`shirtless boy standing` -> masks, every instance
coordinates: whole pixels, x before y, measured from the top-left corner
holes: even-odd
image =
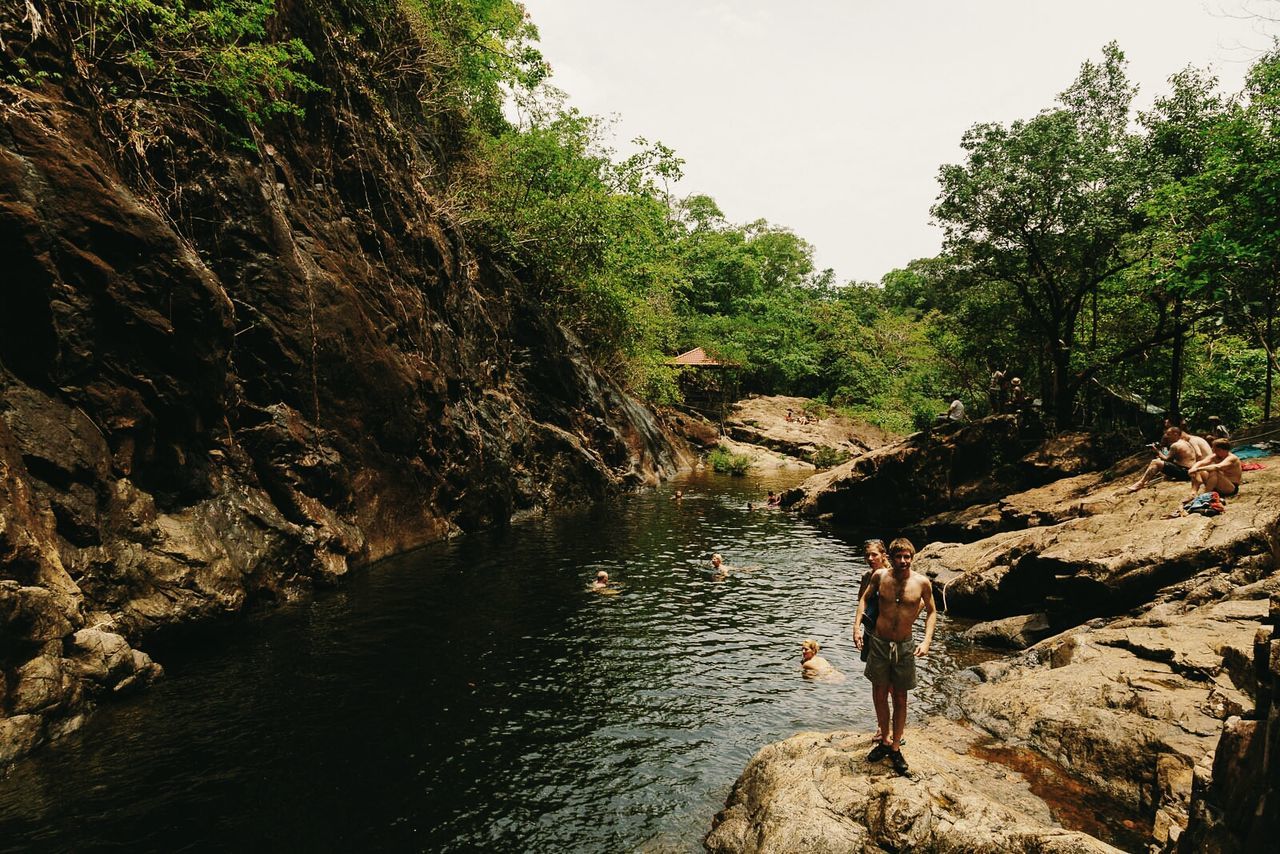
[[[879,742],[866,757],[871,763],[889,757],[897,773],[906,777],[910,770],[899,749],[905,727],[908,691],[916,686],[915,658],[928,655],[936,622],[936,612],[930,579],[911,570],[915,549],[910,540],[899,538],[890,543],[889,552],[893,570],[877,572],[860,597],[855,622],[855,644],[860,650],[864,643],[869,646],[865,674],[872,684],[872,695],[880,731],[888,734],[890,723],[888,699],[892,693],[892,740]],[[879,612],[873,631],[863,633],[861,622],[872,589],[878,593]],[[912,628],[922,609],[927,615],[923,642],[912,648]]]

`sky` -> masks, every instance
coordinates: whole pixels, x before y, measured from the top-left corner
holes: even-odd
[[[1129,77],[1139,85],[1138,107],[1151,104],[1171,74],[1189,64],[1213,69],[1226,92],[1238,91],[1251,61],[1269,46],[1275,27],[1243,13],[1249,9],[1280,14],[1280,0],[709,0],[523,0],[541,35],[541,48],[553,70],[552,84],[568,92],[571,104],[589,114],[616,117],[615,133],[620,150],[636,135],[664,142],[686,161],[678,194],[703,193],[714,197],[730,221],[743,223],[762,218],[790,228],[814,245],[817,268],[833,267],[838,280],[878,281],[887,271],[938,252],[943,234],[929,219],[941,164],[961,161],[960,137],[973,123],[1027,118],[1053,103],[1086,59],[1099,59],[1103,45],[1115,39],[1129,60]]]

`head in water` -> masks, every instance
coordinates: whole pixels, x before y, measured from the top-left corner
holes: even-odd
[[[597,571],[595,579],[597,584],[609,584],[609,574],[605,571]]]
[[[721,555],[717,553],[712,555],[711,560],[712,566],[717,569],[719,569],[723,563],[723,559]]]
[[[868,563],[874,569],[879,569],[888,566],[888,554],[883,540],[876,538],[868,539],[864,544],[864,554]]]
[[[821,648],[817,641],[810,639],[805,639],[802,643],[802,656],[803,660],[807,661],[817,655]]]

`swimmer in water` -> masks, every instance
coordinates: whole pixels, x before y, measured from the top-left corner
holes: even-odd
[[[818,654],[821,648],[819,643],[811,639],[807,639],[802,642],[802,674],[807,677],[828,677],[839,676],[839,673],[828,660]]]
[[[603,591],[609,588],[609,576],[607,572],[602,570],[597,572],[595,580],[592,584],[590,590],[598,592]]]
[[[679,501],[683,499],[683,494],[682,490],[676,490],[672,496],[671,495],[671,500]]]
[[[713,580],[722,580],[728,577],[731,567],[723,563],[723,559],[720,554],[716,553],[711,556],[712,576]]]

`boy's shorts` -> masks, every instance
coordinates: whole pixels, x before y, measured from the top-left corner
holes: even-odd
[[[867,650],[865,675],[875,685],[888,683],[895,690],[909,690],[916,687],[916,668],[913,639],[909,637],[905,641],[896,642],[883,639],[873,632],[864,632],[864,646]]]

